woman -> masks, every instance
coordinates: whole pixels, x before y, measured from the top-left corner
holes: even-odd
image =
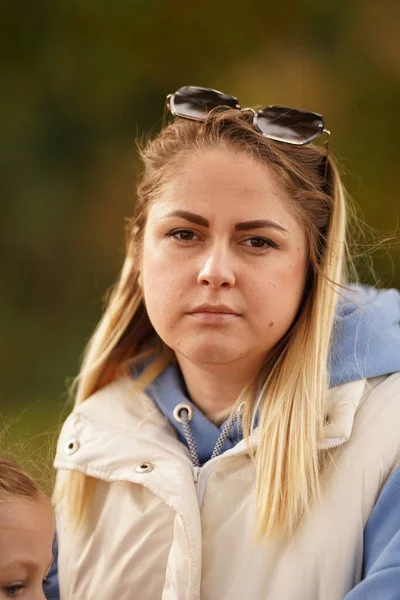
[[[144,168],[134,215],[128,227],[127,254],[121,277],[89,346],[78,382],[75,408],[62,429],[55,464],[59,471],[57,484],[60,592],[63,599],[267,599],[331,600],[365,598],[379,579],[373,598],[395,597],[389,568],[376,575],[376,558],[387,568],[385,536],[392,539],[400,513],[381,506],[400,480],[395,469],[400,450],[400,375],[390,374],[400,370],[399,294],[346,288],[346,203],[338,172],[326,149],[311,143],[327,132],[320,115],[274,106],[261,111],[241,110],[237,99],[212,90],[188,87],[168,97],[166,107],[176,118],[142,152]]]

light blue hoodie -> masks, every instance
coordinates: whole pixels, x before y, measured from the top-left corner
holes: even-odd
[[[330,382],[332,387],[349,381],[382,375],[400,371],[400,293],[395,290],[380,290],[359,286],[345,293],[345,298],[340,301],[335,321],[330,362]],[[366,526],[364,549],[364,580],[347,595],[345,600],[398,600],[400,596],[400,467],[386,484]],[[210,421],[188,398],[183,379],[176,365],[171,365],[164,370],[159,377],[148,386],[146,392],[175,429],[181,442],[187,445],[182,426],[173,417],[173,411],[176,405],[182,402],[192,404],[194,411],[191,427],[201,464],[209,460],[222,429]],[[46,599],[59,600],[57,563],[55,559],[48,578],[49,582],[45,590]],[[222,453],[234,446],[241,438],[240,427],[234,425],[222,448]],[[140,370],[135,370],[134,377],[138,376]],[[56,557],[57,548],[55,543],[54,553]]]
[[[394,289],[380,290],[365,286],[353,286],[351,291],[345,291],[345,298],[340,301],[335,321],[330,363],[331,381],[331,387],[344,383],[364,378],[368,378],[400,371],[400,292]]]

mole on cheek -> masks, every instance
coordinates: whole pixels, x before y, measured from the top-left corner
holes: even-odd
[[[274,321],[270,321],[272,322],[269,322],[269,327],[273,327],[274,325]]]

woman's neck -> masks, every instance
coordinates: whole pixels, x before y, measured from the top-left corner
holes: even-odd
[[[254,379],[261,365],[246,367],[244,365],[220,364],[203,364],[205,365],[194,364],[182,356],[177,356],[178,363],[180,367],[190,398],[206,416],[212,417],[229,409],[233,406],[246,386]]]

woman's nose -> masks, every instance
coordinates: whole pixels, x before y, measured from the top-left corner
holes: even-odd
[[[229,258],[228,253],[222,250],[217,250],[208,256],[199,273],[197,281],[201,286],[209,286],[216,289],[223,288],[229,288],[234,286],[236,281],[232,262]]]

